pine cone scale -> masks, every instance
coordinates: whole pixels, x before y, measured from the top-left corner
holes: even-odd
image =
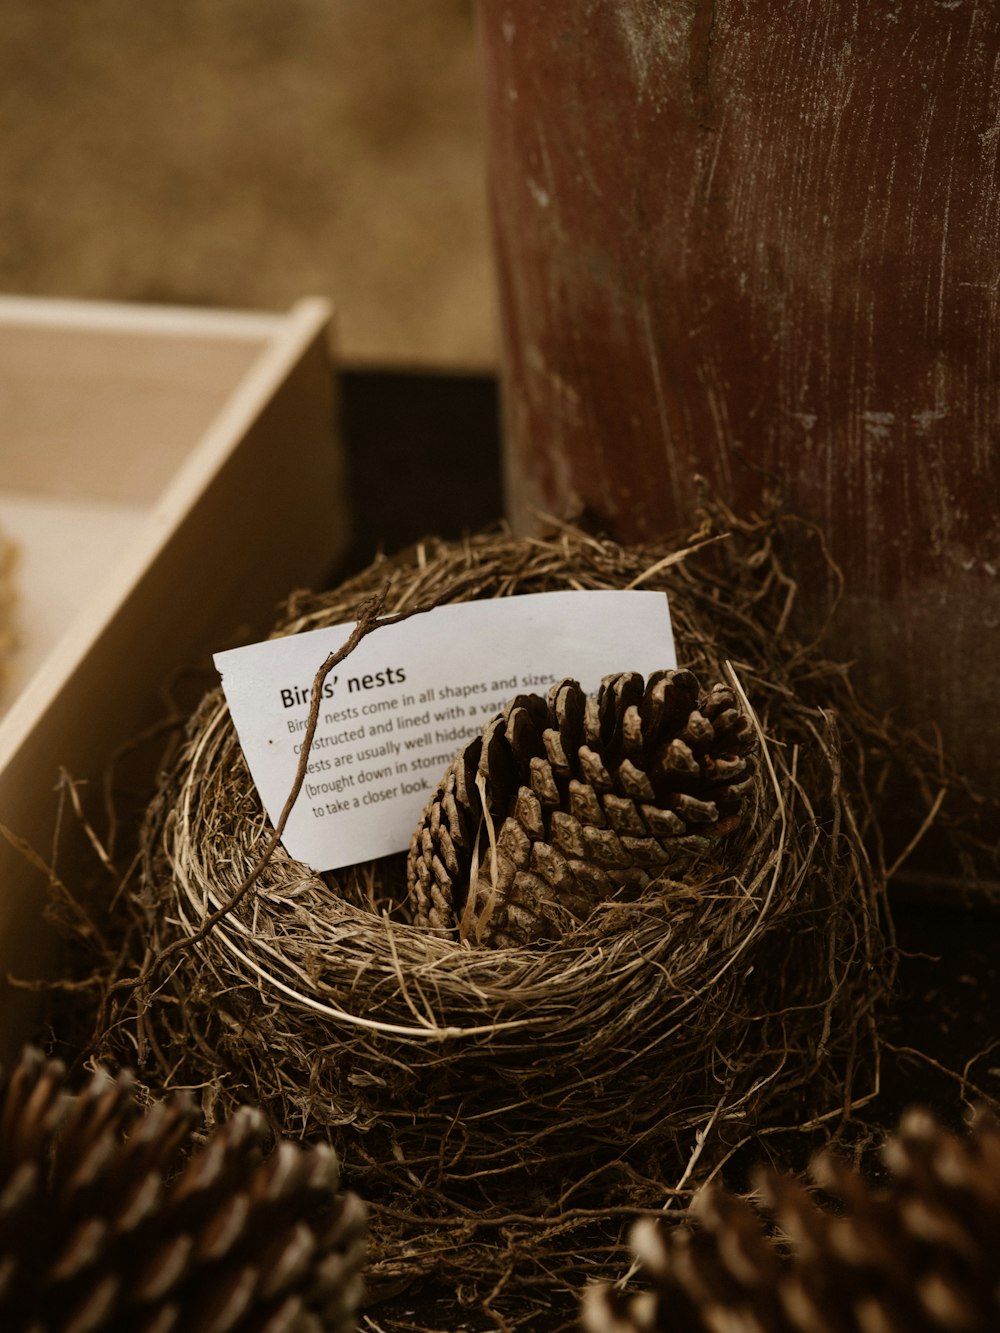
[[[644,807],[637,808],[633,801],[607,792],[602,798],[602,807],[608,823],[619,835],[645,836],[650,832],[640,812]]]

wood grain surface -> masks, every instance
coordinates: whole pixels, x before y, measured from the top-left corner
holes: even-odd
[[[619,537],[635,538],[678,526],[690,512],[697,472],[744,510],[777,490],[790,509],[822,524],[847,583],[833,648],[856,662],[859,686],[910,721],[937,720],[962,766],[997,795],[995,690],[1000,659],[1000,189],[1000,9],[974,0],[795,0],[594,0],[575,9],[512,0],[481,4],[502,302],[508,485],[515,520],[526,527],[534,506],[560,510],[579,501],[598,513]],[[806,589],[819,612],[833,592],[822,582]]]

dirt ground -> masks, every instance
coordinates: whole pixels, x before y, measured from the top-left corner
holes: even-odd
[[[80,5],[67,1],[6,0],[0,11],[0,290],[12,293],[280,309],[302,294],[329,295],[339,308],[342,350],[351,361],[485,367],[494,361],[494,323],[480,70],[471,0],[211,0],[177,0],[154,6],[107,0]]]

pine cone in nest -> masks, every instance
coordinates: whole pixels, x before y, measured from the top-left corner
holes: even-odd
[[[606,677],[596,697],[587,697],[575,680],[563,680],[542,696],[518,695],[455,759],[425,810],[408,850],[408,880],[418,922],[496,948],[559,936],[569,926],[586,918],[597,903],[618,896],[634,896],[668,867],[738,827],[745,798],[756,782],[755,735],[731,688],[718,683],[704,695],[691,671],[655,671],[646,682],[634,671]]]
[[[966,1139],[942,1129],[926,1111],[910,1111],[882,1152],[894,1178],[889,1188],[876,1188],[831,1153],[820,1156],[811,1170],[815,1182],[838,1203],[837,1210],[818,1204],[797,1180],[772,1174],[761,1179],[760,1188],[791,1248],[786,1255],[766,1236],[758,1213],[747,1203],[711,1186],[697,1195],[693,1209],[702,1226],[693,1232],[670,1231],[652,1220],[636,1224],[632,1244],[653,1287],[639,1296],[622,1296],[611,1288],[593,1288],[585,1295],[583,1324],[588,1333],[848,1333],[991,1333],[1000,1328],[1000,1123],[979,1111]]]
[[[129,1078],[97,1072],[80,1096],[65,1092],[63,1066],[29,1050],[12,1076],[0,1109],[0,1327],[7,1333],[310,1333],[353,1330],[365,1247],[365,1210],[355,1195],[337,1195],[339,1172],[335,1153],[326,1145],[300,1147],[284,1141],[263,1162],[264,1117],[246,1107],[237,1112],[176,1170],[197,1120],[188,1098],[155,1103],[139,1117],[129,1095]]]

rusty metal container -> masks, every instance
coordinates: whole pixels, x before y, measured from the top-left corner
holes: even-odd
[[[822,525],[846,583],[833,644],[870,697],[912,723],[936,720],[960,765],[992,795],[998,795],[1000,616],[1000,10],[968,0],[825,0],[822,5],[791,5],[782,0],[594,0],[577,6],[491,1],[480,6],[492,156],[492,185],[503,321],[503,374],[509,508],[518,527],[529,527],[535,506],[555,513],[583,503],[623,540],[676,529],[689,515],[699,472],[738,510],[759,506],[764,490],[779,488],[787,508]],[[825,582],[803,590],[822,613],[832,594]]]

